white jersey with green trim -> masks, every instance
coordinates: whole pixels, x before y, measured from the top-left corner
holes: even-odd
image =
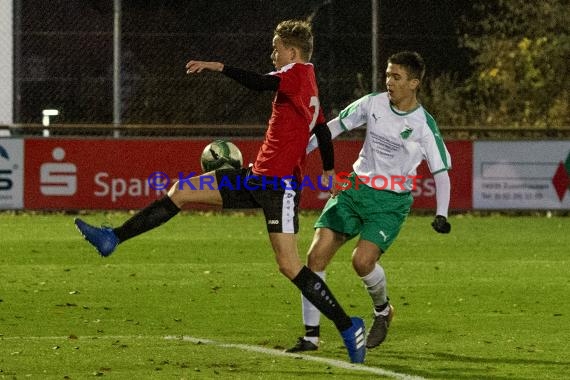
[[[375,188],[381,188],[397,192],[406,192],[412,190],[417,167],[425,158],[432,174],[451,169],[451,158],[442,138],[436,123],[432,116],[420,105],[412,111],[403,113],[392,106],[386,92],[369,94],[354,102],[340,112],[339,116],[327,123],[333,138],[346,131],[352,130],[366,124],[366,137],[358,158],[352,166],[357,175],[362,177],[364,182],[369,181],[368,185]],[[306,151],[312,151],[317,145],[315,136],[313,136]],[[405,178],[404,186],[397,185]]]

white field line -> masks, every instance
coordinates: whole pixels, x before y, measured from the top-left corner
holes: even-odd
[[[396,379],[407,380],[425,380],[424,378],[395,372],[375,367],[366,366],[361,364],[353,364],[345,361],[296,353],[288,353],[280,350],[251,345],[241,344],[233,344],[214,341],[213,340],[197,338],[189,336],[166,336],[165,339],[172,340],[179,340],[210,345],[218,347],[235,349],[245,351],[260,353],[273,356],[279,356],[305,360],[323,363],[330,366],[355,371],[366,372],[384,376]]]
[[[188,336],[171,336],[115,335],[103,335],[99,336],[82,336],[78,337],[79,340],[118,339],[153,339],[180,340],[195,343],[205,344],[218,347],[259,353],[274,356],[286,357],[322,363],[338,368],[360,372],[365,372],[401,380],[426,380],[425,378],[391,371],[376,367],[367,366],[362,364],[353,364],[346,361],[302,354],[294,353],[288,353],[280,350],[251,345],[226,343],[212,340]],[[0,341],[35,340],[64,340],[71,339],[67,336],[26,336],[22,337],[6,336],[0,336]]]

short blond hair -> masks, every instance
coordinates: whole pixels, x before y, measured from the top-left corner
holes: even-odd
[[[307,62],[311,59],[313,48],[313,38],[312,27],[309,21],[301,20],[286,20],[279,23],[275,28],[274,35],[279,37],[286,47],[294,47],[299,49],[303,60]]]

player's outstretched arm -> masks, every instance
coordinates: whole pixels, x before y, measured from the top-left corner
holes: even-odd
[[[451,226],[447,219],[450,196],[450,180],[447,170],[434,174],[434,178],[436,187],[436,197],[437,207],[436,216],[431,224],[434,230],[439,233],[449,233],[451,230]]]
[[[216,62],[202,61],[190,60],[186,65],[186,74],[200,73],[204,70],[215,71],[221,72],[224,68],[224,64],[220,62]]]
[[[226,65],[220,62],[199,61],[191,60],[186,65],[186,74],[192,74],[199,73],[205,70],[221,72],[228,77],[236,81],[242,85],[250,89],[260,91],[277,91],[280,81],[279,77],[272,75],[266,75]]]

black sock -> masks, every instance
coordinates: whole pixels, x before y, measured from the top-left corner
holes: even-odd
[[[379,312],[383,311],[387,306],[388,308],[389,302],[387,302],[381,305],[377,305],[374,307],[375,311],[379,313]]]
[[[113,231],[121,243],[122,242],[159,226],[167,221],[177,214],[180,210],[167,195],[152,203],[148,206],[137,213],[129,219],[121,226],[112,230]]]
[[[320,326],[311,326],[305,325],[305,336],[308,337],[319,337],[320,335]]]
[[[323,314],[333,322],[339,331],[344,331],[352,326],[352,322],[350,318],[338,303],[325,283],[318,275],[311,271],[308,267],[304,266],[296,277],[292,281],[301,291],[304,296]]]

